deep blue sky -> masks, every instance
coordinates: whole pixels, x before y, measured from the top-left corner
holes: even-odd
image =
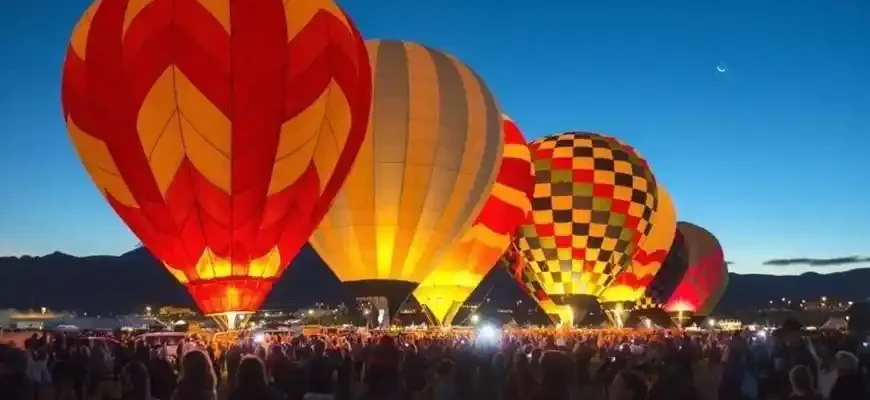
[[[870,254],[870,156],[870,4],[865,0],[556,1],[482,0],[348,0],[341,2],[367,38],[412,39],[449,52],[468,63],[482,75],[505,109],[531,138],[564,130],[594,130],[613,134],[640,149],[676,200],[680,218],[703,225],[718,235],[735,272],[790,273],[806,272],[807,266],[761,266],[766,259],[806,257],[823,258]],[[58,250],[78,255],[123,253],[137,242],[98,194],[73,151],[62,122],[59,100],[60,69],[69,33],[88,2],[83,0],[45,2],[7,1],[0,16],[0,158],[0,254],[41,254]],[[870,264],[820,268],[824,272]],[[727,73],[716,73],[716,65],[727,65]]]

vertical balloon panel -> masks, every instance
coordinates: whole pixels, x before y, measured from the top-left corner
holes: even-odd
[[[531,208],[530,199],[534,183],[534,174],[530,152],[522,135],[515,123],[505,116],[503,133],[504,141],[503,153],[495,182],[484,205],[471,228],[452,246],[443,260],[426,278],[414,292],[415,298],[428,310],[438,323],[449,324],[464,302],[492,268],[496,265],[511,243],[512,237],[520,223],[525,221]]]

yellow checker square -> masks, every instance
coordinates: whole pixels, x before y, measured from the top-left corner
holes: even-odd
[[[618,186],[614,186],[614,192],[613,196],[615,199],[627,201],[631,201],[632,193],[632,189],[628,187],[624,186],[620,186],[616,185]]]
[[[577,135],[573,132],[567,132],[559,135],[558,138],[560,140],[573,140],[573,138]]]
[[[583,272],[583,270],[584,260],[574,259],[572,259],[570,263],[570,268],[572,272],[577,273]]]
[[[555,148],[556,142],[556,140],[550,139],[546,139],[548,140],[543,140],[536,143],[538,144],[537,149],[543,150],[547,150]]]
[[[585,273],[583,274],[582,274],[579,280],[575,280],[579,287],[580,286],[588,286],[590,277],[589,274]]]
[[[594,223],[590,223],[589,226],[589,236],[592,237],[602,237],[605,235],[607,226],[603,224]]]
[[[604,237],[602,243],[601,248],[607,250],[612,250],[616,248],[616,245],[619,240],[618,238]]]
[[[548,224],[553,223],[553,217],[552,210],[533,210],[533,221],[538,224]]]
[[[559,272],[561,268],[559,260],[547,260],[545,263],[549,271],[554,272]]]
[[[588,222],[591,218],[591,210],[585,209],[573,209],[572,212],[572,221],[576,223],[584,223]]]
[[[645,203],[645,205],[654,211],[658,208],[658,198],[653,196],[647,196]]]
[[[595,170],[594,173],[594,182],[600,184],[606,184],[615,185],[615,173],[611,171]]]
[[[593,157],[597,158],[598,159],[603,159],[612,160],[613,158],[613,153],[612,149],[608,148],[600,147],[595,147],[593,150]]]
[[[606,262],[596,261],[593,266],[592,271],[596,274],[604,274],[607,270],[608,266]]]
[[[638,225],[637,230],[641,232],[645,232],[652,226],[646,220],[642,219],[640,219],[638,223]]]
[[[594,170],[594,159],[590,157],[574,157],[572,160],[572,169],[577,170]]]
[[[587,261],[590,260],[597,260],[600,250],[599,248],[586,248],[585,251],[585,263],[594,262],[592,261]]]
[[[572,235],[572,225],[569,221],[565,223],[554,223],[553,226],[554,231],[554,235],[558,237],[564,237]]]
[[[573,147],[576,148],[585,148],[592,147],[592,141],[589,137],[584,137],[572,136],[573,138]]]
[[[632,188],[643,191],[647,191],[652,189],[649,181],[643,176],[632,176]]]
[[[538,282],[542,284],[542,285],[549,286],[553,284],[552,274],[545,272],[537,272],[536,275]]]
[[[553,149],[553,153],[552,157],[555,158],[573,158],[573,148],[571,147],[557,147]]]
[[[582,235],[575,235],[573,236],[572,237],[572,247],[577,248],[584,248],[587,246],[588,240],[588,236]]]
[[[537,248],[533,248],[535,249],[530,249],[529,252],[531,255],[533,260],[537,261],[535,262],[543,261],[545,258],[543,249]]]
[[[540,198],[548,197],[551,195],[551,191],[552,185],[548,182],[544,183],[536,183],[534,189],[534,198]]]
[[[573,207],[573,196],[569,195],[555,195],[551,197],[551,205],[553,210],[571,210]]]
[[[564,261],[572,260],[572,249],[568,248],[558,248],[556,251],[558,260],[566,260]]]
[[[628,211],[629,211],[629,215],[636,217],[642,218],[644,211],[647,207],[646,205],[634,202],[633,202],[631,203],[630,203]]]
[[[633,164],[631,162],[623,160],[618,160],[614,162],[614,171],[620,173],[629,174],[627,175],[632,175],[632,168]]]

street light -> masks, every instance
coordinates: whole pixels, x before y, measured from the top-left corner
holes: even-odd
[[[475,324],[479,322],[479,316],[477,314],[473,314],[471,317],[471,322]]]
[[[45,306],[41,307],[41,314],[44,315],[45,315],[47,311],[47,307],[43,307]]]
[[[146,306],[145,309],[146,315],[150,316],[152,312],[152,310],[151,306]]]

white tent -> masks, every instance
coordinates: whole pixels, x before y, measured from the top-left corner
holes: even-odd
[[[847,329],[848,325],[848,321],[843,317],[839,316],[835,316],[828,319],[821,327],[821,329],[826,330],[843,330]]]

